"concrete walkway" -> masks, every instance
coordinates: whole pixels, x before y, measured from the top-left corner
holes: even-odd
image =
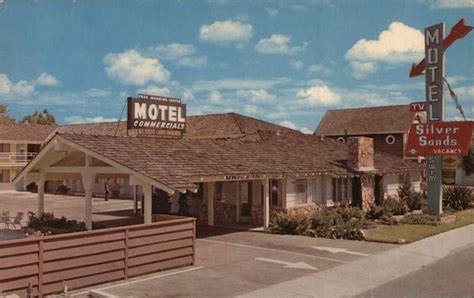
[[[323,271],[285,282],[245,294],[242,297],[346,297],[360,294],[390,281],[394,280],[439,260],[451,254],[473,245],[474,241],[474,224],[444,233],[368,257]]]

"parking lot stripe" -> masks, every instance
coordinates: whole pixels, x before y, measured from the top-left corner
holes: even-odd
[[[278,249],[268,248],[237,243],[233,243],[221,241],[205,239],[197,239],[197,241],[201,241],[206,242],[227,245],[240,247],[257,249],[276,252],[284,253],[292,255],[303,256],[305,257],[321,259],[334,262],[343,263],[347,263],[347,261],[345,261],[333,258],[324,257],[306,254],[288,251]]]
[[[92,289],[95,290],[102,291],[104,290],[122,286],[124,286],[149,280],[151,280],[165,277],[179,274],[198,270],[204,268],[204,266],[200,266],[196,267],[193,267],[186,269],[172,272],[163,274],[150,276],[145,278],[140,278],[129,281],[111,285],[103,287]],[[82,296],[86,294],[88,294],[91,289],[77,293],[71,295],[71,297],[77,297]]]

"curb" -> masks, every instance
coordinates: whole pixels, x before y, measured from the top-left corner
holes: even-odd
[[[426,238],[419,241],[396,248],[327,270],[302,277],[242,295],[241,297],[265,297],[269,296],[286,297],[302,296],[319,297],[346,297],[360,294],[378,286],[403,276],[439,260],[454,252],[474,244],[474,223],[460,228]]]

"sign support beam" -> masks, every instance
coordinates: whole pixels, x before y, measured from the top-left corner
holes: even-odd
[[[425,29],[425,55],[426,63],[425,70],[426,92],[427,116],[427,122],[430,123],[444,121],[444,94],[443,90],[444,66],[444,52],[443,43],[445,32],[445,26],[443,22]],[[427,159],[426,171],[427,189],[428,213],[434,215],[438,215],[442,213],[442,173],[443,161],[441,156],[429,156]]]

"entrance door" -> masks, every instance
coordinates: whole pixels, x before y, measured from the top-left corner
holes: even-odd
[[[245,181],[241,181],[240,184],[239,195],[240,193],[239,200],[240,208],[239,221],[243,223],[250,223],[251,221],[252,203],[252,182]]]
[[[361,185],[361,181],[360,177],[354,177],[352,181],[352,194],[353,198],[352,201],[352,205],[356,207],[362,207],[362,200]]]

